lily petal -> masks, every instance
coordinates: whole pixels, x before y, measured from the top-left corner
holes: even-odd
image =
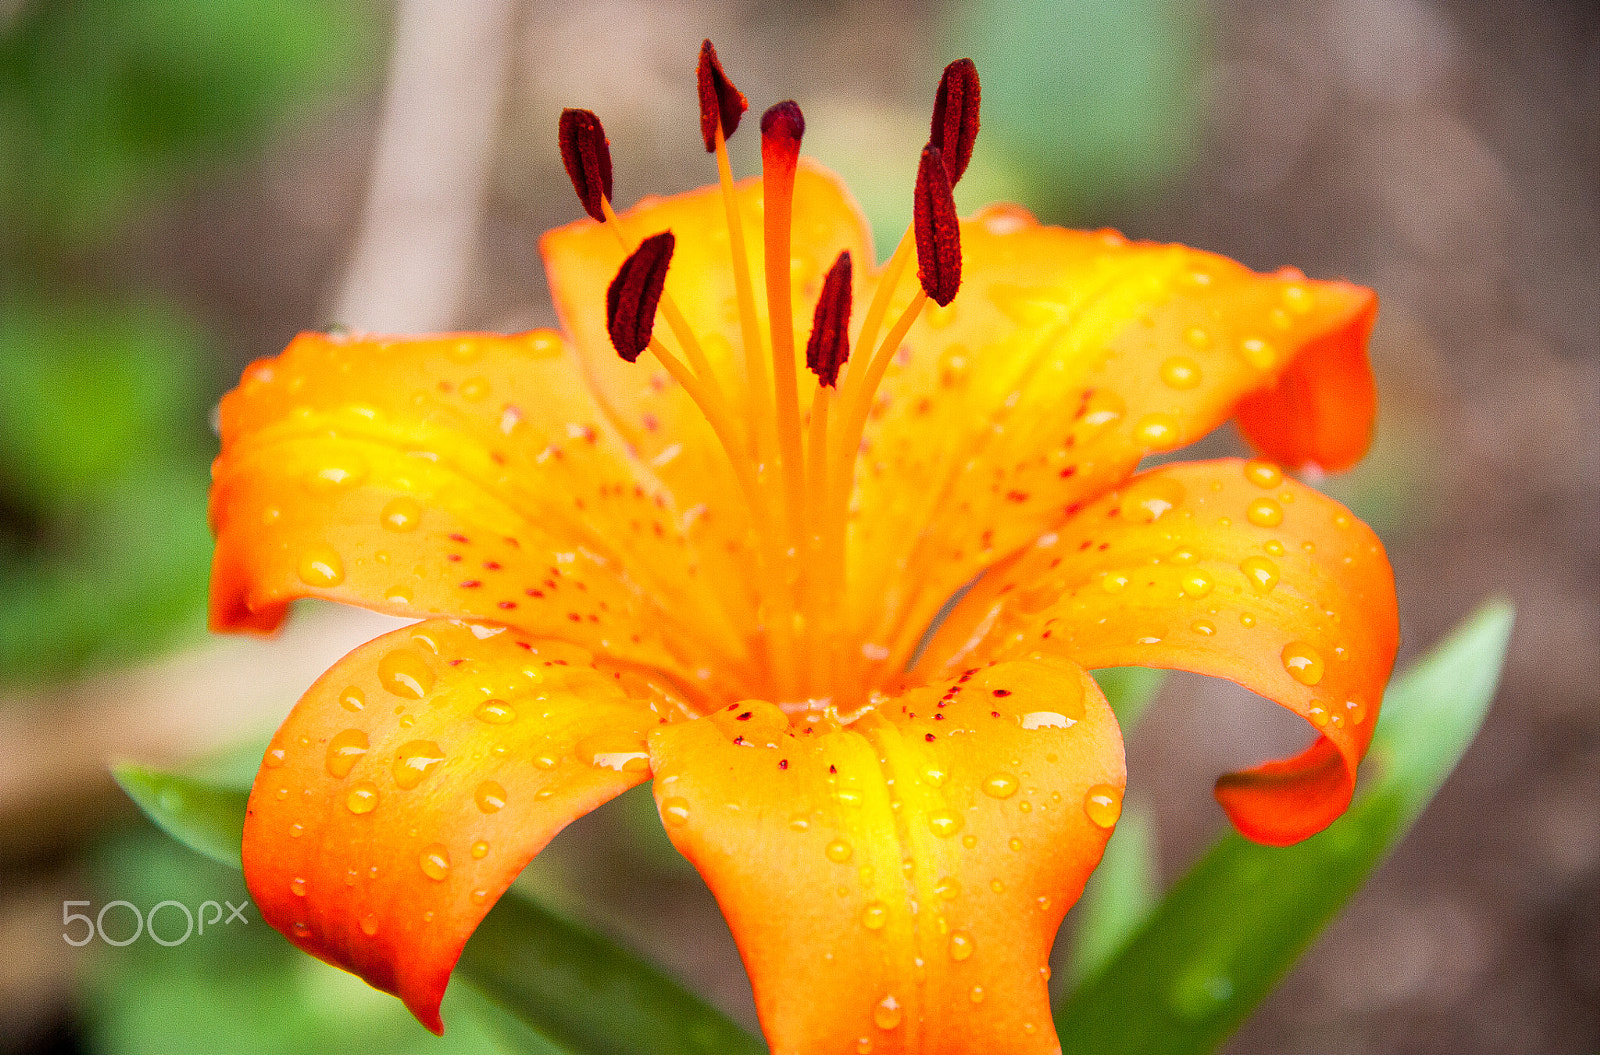
[[[791,727],[776,706],[750,700],[703,720],[656,728],[650,739],[657,801],[670,837],[706,878],[731,926],[752,981],[763,1029],[775,1055],[843,1051],[1045,1053],[1057,1051],[1046,986],[1046,960],[1058,925],[1100,857],[1119,808],[1125,773],[1120,733],[1102,694],[1080,666],[1057,659],[1042,658],[989,665],[885,701],[852,723]]]
[[[962,223],[966,283],[951,307],[926,311],[886,379],[858,472],[851,545],[853,599],[863,612],[881,612],[880,623],[861,627],[862,640],[893,642],[882,669],[902,664],[940,604],[977,573],[1055,527],[1081,503],[1120,484],[1144,457],[1198,440],[1244,406],[1246,433],[1279,457],[1343,469],[1365,449],[1375,411],[1365,343],[1376,307],[1372,291],[1341,282],[1311,282],[1297,272],[1260,275],[1228,259],[1180,246],[1130,242],[1114,232],[1076,232],[1040,225],[1019,208],[995,206]]]
[[[1271,463],[1221,460],[1165,466],[1139,475],[1118,490],[1088,505],[1026,553],[991,572],[956,606],[921,660],[929,673],[1041,650],[1071,658],[1087,667],[1138,666],[1177,668],[1232,680],[1304,717],[1321,735],[1303,755],[1221,778],[1216,795],[1240,832],[1260,842],[1284,846],[1320,831],[1349,805],[1359,761],[1368,747],[1399,639],[1392,571],[1375,533],[1335,501],[1281,474]]]
[[[210,516],[217,541],[213,567],[212,622],[217,629],[273,629],[295,597],[320,596],[400,615],[456,615],[504,622],[688,677],[690,668],[739,669],[744,642],[735,625],[741,590],[707,591],[676,497],[628,452],[593,403],[563,340],[550,331],[516,335],[459,334],[415,339],[347,338],[302,333],[279,358],[255,363],[221,407],[222,453],[215,464]]]
[[[525,865],[568,823],[650,776],[645,735],[659,723],[680,715],[670,697],[636,675],[597,669],[586,651],[570,644],[534,639],[501,625],[433,620],[385,635],[351,652],[313,685],[276,733],[252,791],[244,830],[243,859],[247,885],[265,919],[303,949],[397,995],[430,1030],[443,1032],[438,1009],[451,970],[471,932]]]

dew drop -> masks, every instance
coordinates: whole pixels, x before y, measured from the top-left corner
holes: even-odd
[[[1185,341],[1192,348],[1198,351],[1206,349],[1211,343],[1211,337],[1205,330],[1197,327],[1191,327],[1185,333]]]
[[[969,959],[975,950],[975,943],[970,934],[964,931],[957,930],[951,934],[947,946],[949,956],[953,960],[959,962]]]
[[[1176,445],[1179,441],[1179,430],[1177,420],[1170,414],[1159,412],[1153,412],[1142,417],[1134,429],[1136,439],[1148,447],[1158,450],[1166,450]]]
[[[862,1037],[857,1040],[856,1047],[857,1055],[869,1055],[872,1051],[872,1043],[870,1038]]]
[[[649,770],[649,752],[644,740],[637,735],[624,732],[607,732],[588,737],[580,741],[574,748],[574,754],[581,761],[598,768],[608,769],[620,773],[637,773]]]
[[[435,881],[442,881],[447,878],[450,867],[450,862],[448,850],[442,843],[434,843],[424,848],[419,857],[419,863],[422,871],[429,878]]]
[[[365,694],[359,687],[349,686],[342,691],[339,698],[340,703],[343,708],[352,712],[359,712],[363,710],[365,705]]]
[[[308,548],[301,554],[297,569],[299,577],[306,585],[317,588],[334,588],[344,581],[344,570],[342,562],[337,553],[329,547],[320,545]]]
[[[1008,798],[1018,790],[1019,782],[1014,776],[1004,773],[998,773],[987,778],[982,785],[982,791],[991,797],[999,799]]]
[[[1182,590],[1187,597],[1194,599],[1200,599],[1210,594],[1214,588],[1214,581],[1203,572],[1197,571],[1185,575],[1181,580]]]
[[[480,811],[487,814],[497,812],[507,804],[507,792],[503,785],[493,780],[485,780],[478,785],[475,791],[475,801]]]
[[[1263,544],[1263,549],[1270,555],[1276,557],[1282,557],[1285,552],[1285,548],[1279,539],[1270,539]]]
[[[1258,497],[1250,502],[1247,509],[1247,518],[1249,522],[1259,527],[1275,527],[1282,522],[1284,514],[1282,507],[1276,500],[1268,497]]]
[[[1368,710],[1365,704],[1358,700],[1347,700],[1344,705],[1352,724],[1361,724],[1367,716]]]
[[[386,691],[402,698],[421,699],[433,688],[435,676],[428,662],[417,652],[408,648],[396,648],[385,654],[378,662],[378,674],[380,682]]]
[[[1004,882],[997,878],[992,880],[989,885],[992,892],[996,894],[1003,894],[1006,888]]]
[[[1239,347],[1240,353],[1250,365],[1260,370],[1269,370],[1276,364],[1277,358],[1276,351],[1270,343],[1257,337],[1250,337],[1241,341]]]
[[[1266,488],[1272,488],[1280,485],[1284,479],[1280,467],[1273,462],[1263,459],[1251,459],[1244,464],[1244,474],[1247,480],[1259,487]]]
[[[286,753],[284,749],[280,747],[273,747],[267,751],[263,759],[263,766],[266,768],[278,768],[284,765],[286,760]]]
[[[379,793],[377,788],[371,781],[361,781],[352,786],[346,797],[345,803],[347,808],[351,813],[359,815],[370,813],[377,808],[379,801]]]
[[[325,495],[359,484],[366,476],[367,468],[361,461],[352,456],[343,462],[327,465],[312,472],[305,479],[306,490],[316,495]]]
[[[366,936],[371,937],[375,936],[378,930],[378,923],[375,915],[369,913],[362,918],[359,925],[361,930]]]
[[[969,834],[962,837],[962,845],[967,849],[974,849],[978,844],[978,840],[976,836]]]
[[[1202,379],[1202,370],[1196,361],[1186,356],[1173,356],[1164,361],[1161,367],[1161,379],[1169,387],[1180,390],[1188,390],[1198,386]]]
[[[661,811],[664,822],[668,825],[676,827],[683,827],[688,821],[690,816],[689,803],[684,797],[673,796],[663,800],[661,804]]]
[[[1129,584],[1130,580],[1126,575],[1115,572],[1105,572],[1100,579],[1100,585],[1107,594],[1117,594],[1123,592]]]
[[[517,716],[515,709],[504,701],[499,699],[491,699],[486,701],[477,708],[475,715],[478,719],[486,723],[498,725],[510,724],[516,720]]]
[[[1200,619],[1195,621],[1191,627],[1192,631],[1203,636],[1213,636],[1216,632],[1216,627],[1210,620]]]
[[[961,816],[950,809],[938,809],[929,813],[927,820],[928,828],[938,838],[948,838],[956,834],[962,826],[963,822]]]
[[[1014,852],[1022,851],[1023,846],[1023,841],[1019,838],[1014,837],[1009,840],[1008,847]]]
[[[384,506],[380,514],[380,521],[383,527],[391,532],[402,533],[412,531],[419,525],[423,512],[421,505],[411,498],[402,496],[393,499]]]
[[[942,900],[949,901],[959,898],[961,891],[960,881],[953,877],[947,876],[942,878],[935,884],[934,891],[935,896]]]
[[[310,936],[310,926],[304,921],[296,921],[292,926],[293,934],[298,937],[303,938]]]
[[[301,897],[306,896],[307,890],[307,883],[305,879],[301,877],[295,877],[290,882],[289,887],[290,891],[294,896]]]
[[[406,743],[399,748],[392,766],[392,772],[395,782],[401,789],[408,790],[414,788],[444,761],[445,753],[437,743],[431,741],[415,740]]]
[[[844,863],[851,858],[853,850],[850,844],[842,839],[834,839],[825,848],[825,854],[828,859],[836,863]]]
[[[1146,524],[1154,522],[1181,503],[1185,491],[1178,481],[1169,477],[1158,476],[1139,481],[1124,489],[1120,496],[1118,506],[1120,514],[1131,523]]]
[[[291,838],[298,838],[302,836],[304,832],[304,825],[301,823],[293,823],[289,829],[289,834]]]
[[[1252,556],[1244,559],[1240,564],[1240,569],[1254,590],[1260,594],[1269,593],[1279,581],[1279,567],[1272,561],[1262,556]]]
[[[460,384],[458,390],[462,398],[470,402],[479,402],[489,393],[489,384],[487,380],[481,377],[473,377],[465,380]]]
[[[982,1003],[985,997],[985,992],[982,986],[974,986],[969,990],[968,997],[970,1002],[974,1004]]]
[[[1284,304],[1293,314],[1304,315],[1309,313],[1315,308],[1315,295],[1305,286],[1294,283],[1285,287],[1281,295]]]
[[[794,814],[789,821],[789,828],[794,831],[799,832],[808,831],[810,824],[809,820],[805,814]]]
[[[861,913],[860,920],[863,927],[870,930],[880,930],[885,927],[888,919],[888,908],[880,901],[873,901],[864,906]]]
[[[489,842],[482,840],[478,840],[473,843],[470,848],[470,853],[474,860],[481,860],[486,857],[489,851]]]
[[[893,995],[886,995],[875,1007],[873,1013],[874,1022],[881,1030],[891,1030],[899,1025],[903,1016],[903,1009],[899,1003]]]
[[[1084,797],[1084,808],[1087,815],[1094,824],[1102,828],[1113,828],[1121,815],[1123,794],[1122,790],[1114,786],[1106,784],[1098,784],[1089,788]]]
[[[328,744],[325,763],[328,773],[335,778],[343,778],[349,775],[354,766],[369,750],[369,741],[366,733],[358,729],[351,728],[342,731],[331,738]]]
[[[1314,686],[1322,680],[1325,670],[1325,663],[1320,653],[1312,646],[1306,642],[1296,640],[1286,645],[1282,652],[1282,662],[1287,672],[1297,681],[1306,686]]]
[[[929,786],[937,788],[943,786],[947,779],[947,772],[935,766],[925,770],[923,774],[923,779]]]

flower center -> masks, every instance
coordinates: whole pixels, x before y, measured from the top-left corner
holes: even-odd
[[[768,326],[763,331],[726,143],[748,105],[723,72],[709,40],[702,47],[699,76],[703,136],[718,168],[748,384],[728,384],[715,373],[693,328],[663,288],[675,241],[667,231],[638,241],[612,209],[609,149],[598,120],[587,111],[566,110],[560,127],[563,159],[585,209],[615,233],[627,257],[608,294],[607,325],[619,353],[630,362],[648,349],[698,406],[730,461],[754,529],[757,566],[752,573],[760,600],[752,648],[762,684],[750,688],[797,716],[831,705],[844,713],[860,708],[893,672],[875,675],[888,649],[853,637],[847,596],[850,504],[857,459],[875,394],[895,353],[931,296],[941,306],[954,298],[960,279],[959,239],[951,188],[965,167],[977,129],[977,79],[969,60],[950,64],[940,85],[930,143],[924,151],[916,182],[915,219],[883,271],[853,344],[860,355],[850,358],[853,267],[847,250],[833,263],[816,304],[805,360],[818,379],[807,413],[802,414],[792,297],[792,213],[804,116],[792,100],[774,105],[762,117],[763,258]],[[915,250],[921,286],[885,332],[889,309]],[[679,350],[675,352],[652,333],[658,307]]]

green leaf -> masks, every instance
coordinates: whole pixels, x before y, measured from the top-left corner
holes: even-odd
[[[1165,683],[1168,673],[1165,669],[1139,667],[1102,668],[1091,672],[1113,710],[1125,740],[1138,723]]]
[[[715,1009],[633,954],[551,913],[515,889],[501,898],[469,942],[458,966],[462,975],[540,1034],[573,1051],[603,1055],[755,1055],[765,1048]]]
[[[472,936],[458,964],[458,974],[512,1015],[521,1027],[499,1030],[505,1039],[536,1055],[757,1055],[766,1049],[725,1016],[635,954],[549,911],[514,888],[503,896]],[[113,770],[119,783],[156,824],[181,842],[215,860],[239,869],[241,841],[248,791],[125,764]]]
[[[153,822],[178,841],[214,860],[237,869],[242,868],[240,850],[248,794],[247,790],[211,784],[180,775],[131,764],[113,766],[112,772],[118,783]]]
[[[1464,753],[1483,720],[1499,679],[1514,614],[1510,604],[1492,601],[1402,678],[1387,692],[1370,756],[1378,773],[1347,814],[1321,834],[1289,848],[1266,848],[1229,833],[1177,884],[1119,955],[1056,1009],[1056,1025],[1066,1053],[1181,1055],[1214,1051],[1276,983],[1410,827]]]
[[[1136,932],[1156,906],[1159,899],[1155,819],[1150,810],[1131,797],[1126,800],[1120,818],[1103,857],[1072,913],[1077,923],[1069,969],[1069,979],[1074,985],[1098,973]]]

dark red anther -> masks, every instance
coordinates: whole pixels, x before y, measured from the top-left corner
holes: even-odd
[[[826,276],[814,313],[813,325],[806,352],[807,365],[817,376],[821,385],[831,387],[836,385],[837,375],[849,356],[849,340],[848,331],[852,307],[852,257],[847,249],[838,255]]]
[[[916,179],[913,218],[920,280],[926,294],[940,306],[948,305],[958,291],[961,278],[961,254],[959,226],[949,175],[938,146],[930,145],[923,150]]]
[[[707,153],[716,150],[716,133],[719,123],[725,140],[731,138],[748,106],[748,100],[732,83],[723,70],[712,42],[708,38],[702,42],[698,66],[698,89],[701,117],[701,129]]]
[[[645,239],[623,263],[607,292],[607,326],[611,341],[625,361],[633,363],[651,342],[655,317],[675,245],[675,238],[669,230]]]
[[[932,119],[930,143],[941,150],[953,186],[958,183],[968,166],[979,127],[980,85],[975,65],[969,57],[951,62],[945,69],[937,91]]]
[[[562,111],[558,127],[560,150],[563,162],[579,199],[588,215],[601,223],[606,220],[601,201],[612,196],[612,167],[609,144],[600,121],[592,111],[568,108]]]
[[[778,103],[767,110],[761,121],[763,167],[792,168],[797,161],[805,127],[804,116],[798,104],[791,100]]]

